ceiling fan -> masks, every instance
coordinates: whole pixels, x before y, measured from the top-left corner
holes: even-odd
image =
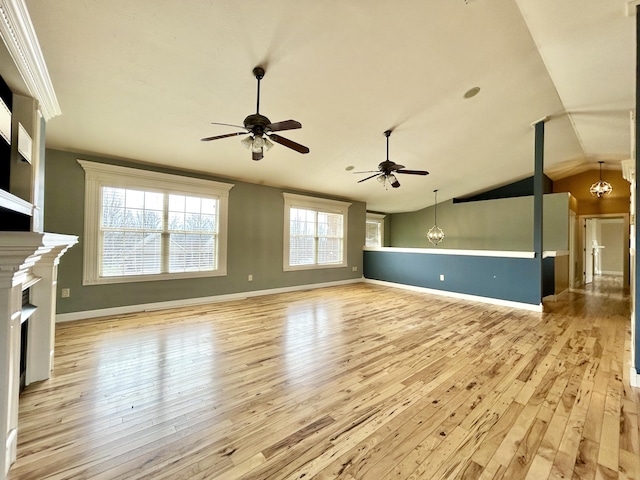
[[[260,82],[266,73],[263,67],[254,67],[253,73],[257,80],[257,104],[256,113],[248,116],[244,119],[244,127],[237,125],[223,123],[211,122],[215,125],[222,125],[243,128],[247,131],[245,131],[202,138],[201,141],[209,141],[229,137],[249,134],[249,136],[243,139],[241,143],[252,151],[252,160],[262,160],[264,148],[268,150],[273,146],[271,140],[296,151],[305,154],[310,152],[309,148],[272,132],[296,129],[303,127],[300,122],[293,120],[289,120],[273,123],[265,116],[259,113],[260,101]]]
[[[430,173],[422,170],[407,170],[404,166],[389,160],[389,138],[392,131],[390,130],[383,132],[387,139],[387,151],[386,160],[380,163],[377,171],[373,171],[353,172],[357,174],[376,172],[374,174],[358,181],[360,183],[372,178],[376,177],[379,182],[384,184],[387,182],[394,188],[400,187],[400,184],[395,175],[396,174],[427,175]]]

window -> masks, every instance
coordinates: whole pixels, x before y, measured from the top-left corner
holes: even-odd
[[[284,217],[284,258],[283,267],[285,271],[318,268],[346,267],[347,215],[349,203],[291,194],[283,193],[285,206]]]
[[[226,240],[228,192],[234,185],[200,179],[78,160],[85,171],[85,236],[83,281],[84,285],[206,276],[226,275]]]
[[[377,214],[367,213],[366,218],[366,233],[365,246],[378,248],[383,246],[384,242],[384,219],[385,215]]]

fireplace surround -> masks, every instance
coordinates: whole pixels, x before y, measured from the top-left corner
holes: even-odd
[[[47,233],[25,232],[0,232],[0,433],[4,441],[4,450],[0,458],[0,478],[4,478],[16,458],[18,423],[18,405],[20,385],[21,321],[23,313],[23,290],[30,289],[30,303],[36,308],[30,313],[26,345],[26,365],[25,384],[48,379],[53,366],[57,270],[60,257],[78,241],[76,236]]]

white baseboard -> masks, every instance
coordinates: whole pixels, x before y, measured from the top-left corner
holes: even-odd
[[[599,272],[596,274],[602,275],[621,276],[623,276],[623,272],[619,271],[607,271],[603,270]]]
[[[431,294],[467,300],[491,304],[500,306],[504,306],[538,312],[543,312],[543,304],[537,305],[529,304],[473,295],[427,288],[378,280],[364,279],[365,283],[369,283],[404,289],[414,291]]]
[[[106,316],[119,315],[138,312],[158,310],[170,308],[190,306],[229,301],[240,300],[252,297],[274,294],[322,288],[362,282],[363,278],[359,278],[339,281],[300,285],[270,289],[252,291],[221,295],[152,303],[131,305],[126,306],[59,314],[56,315],[56,323]]]
[[[5,445],[4,460],[3,464],[4,472],[2,472],[3,478],[7,475],[11,465],[15,462],[17,453],[17,429],[13,428],[8,432]]]

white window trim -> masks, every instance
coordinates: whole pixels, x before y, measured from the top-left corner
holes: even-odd
[[[383,214],[378,214],[366,212],[366,221],[370,221],[369,220],[378,222],[380,225],[380,229],[381,243],[380,247],[384,247],[384,218],[387,216]],[[365,247],[366,245],[366,238],[365,240]]]
[[[79,163],[85,171],[85,202],[83,254],[83,285],[91,285],[136,282],[201,277],[225,276],[227,272],[227,250],[228,202],[229,190],[235,185],[202,179],[100,163],[77,159]],[[99,277],[99,246],[101,213],[100,202],[100,194],[103,186],[122,188],[143,189],[150,191],[160,191],[186,195],[200,195],[204,197],[216,196],[219,200],[218,269],[211,271],[168,273],[115,277]]]
[[[290,271],[348,267],[348,263],[347,259],[348,253],[347,249],[348,245],[347,237],[348,229],[348,209],[351,203],[347,202],[287,193],[283,193],[284,201],[284,230],[283,253],[283,271]],[[338,213],[343,215],[343,256],[342,263],[305,265],[297,265],[293,266],[289,265],[290,243],[290,207],[295,207],[311,209],[331,213]]]

